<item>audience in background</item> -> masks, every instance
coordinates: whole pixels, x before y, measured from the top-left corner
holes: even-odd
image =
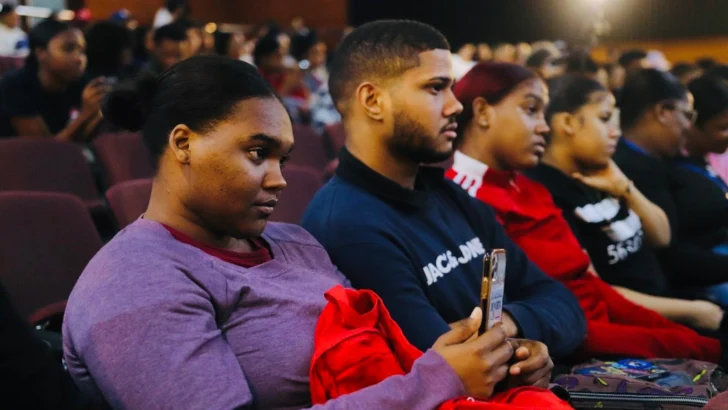
[[[667,60],[665,56],[661,51],[655,50],[648,51],[645,59],[647,63],[645,67],[656,69],[662,71],[669,71],[672,67],[671,63]]]
[[[517,55],[517,51],[515,46],[511,44],[507,43],[502,43],[497,46],[494,52],[494,61],[499,62],[513,63],[516,62]]]
[[[0,6],[0,56],[12,56],[25,57],[29,52],[29,47],[27,34],[20,28],[20,19],[15,10],[15,6],[10,3],[2,3]]]
[[[467,317],[473,306],[479,305],[484,252],[493,248],[505,248],[508,255],[503,321],[508,336],[526,338],[534,353],[543,354],[546,345],[554,357],[566,357],[582,343],[585,330],[583,314],[573,296],[560,284],[543,274],[506,235],[490,208],[471,198],[444,178],[442,169],[419,166],[446,160],[452,153],[456,127],[455,116],[463,109],[452,93],[450,47],[444,36],[432,27],[418,22],[378,21],[361,26],[346,38],[338,48],[330,67],[330,92],[343,118],[347,147],[341,151],[336,175],[316,195],[309,205],[302,224],[326,249],[334,262],[355,288],[372,290],[380,296],[409,341],[420,349],[426,349],[450,329],[449,324]]]
[[[150,62],[146,65],[143,71],[147,74],[158,75],[170,69],[172,66],[190,56],[189,44],[185,25],[178,23],[174,23],[160,27],[154,31],[153,38],[154,43]]]
[[[718,220],[709,219],[704,212],[716,208],[711,199],[716,190],[721,191],[713,182],[694,172],[677,166],[672,162],[679,154],[684,141],[696,118],[691,96],[677,78],[668,73],[652,69],[637,72],[627,79],[619,105],[621,127],[624,133],[618,144],[614,159],[617,165],[642,193],[665,212],[669,220],[672,234],[669,246],[656,250],[662,267],[675,291],[688,298],[703,296],[707,286],[708,296],[722,305],[728,305],[728,292],[725,286],[714,286],[728,282],[728,256],[714,252],[713,248],[725,241],[725,225]],[[721,216],[725,198],[722,192],[717,211]]]
[[[188,53],[190,57],[195,55],[202,54],[203,49],[204,35],[203,36],[204,30],[202,24],[196,22],[188,21],[179,21],[185,28],[188,45]]]
[[[31,52],[23,68],[4,76],[0,82],[0,136],[51,137],[64,141],[81,141],[90,137],[101,120],[100,103],[111,88],[105,78],[101,77],[94,79],[83,89],[81,81],[87,63],[85,39],[81,31],[67,24],[54,20],[45,20],[34,27],[29,34]]]
[[[480,43],[477,47],[477,52],[476,56],[478,61],[489,61],[493,59],[493,52],[489,44],[485,43]]]
[[[114,83],[132,78],[135,74],[132,63],[133,43],[132,33],[123,26],[117,23],[108,21],[103,21],[93,25],[86,34],[86,51],[88,62],[85,76],[89,79],[105,76],[109,82]]]
[[[547,147],[541,165],[526,174],[542,183],[550,192],[556,205],[563,210],[563,216],[580,245],[586,250],[596,274],[632,302],[656,311],[671,320],[699,329],[717,329],[723,316],[722,308],[708,302],[681,300],[668,297],[673,293],[652,248],[669,244],[671,232],[665,212],[647,199],[633,186],[611,159],[620,136],[614,99],[603,85],[582,76],[568,76],[552,86],[547,118],[551,129]]]
[[[690,83],[689,90],[694,99],[694,108],[698,114],[693,126],[688,133],[680,155],[675,160],[676,165],[686,171],[686,187],[679,192],[674,193],[675,201],[680,221],[681,235],[706,247],[713,247],[714,251],[724,255],[728,254],[728,184],[711,166],[708,158],[709,154],[724,154],[728,148],[728,86],[723,79],[711,76],[704,76]]]
[[[703,72],[707,72],[711,70],[719,65],[718,63],[714,58],[710,57],[702,57],[704,58],[700,58],[695,62],[698,66]]]
[[[531,54],[526,61],[525,66],[532,70],[541,78],[546,81],[559,76],[563,74],[563,67],[559,64],[557,64],[557,60],[555,55],[547,49],[540,49]]]
[[[460,47],[457,52],[452,54],[452,65],[454,78],[457,80],[463,76],[477,63],[473,61],[476,51],[474,44],[467,43]]]
[[[532,52],[532,48],[529,43],[521,42],[516,45],[516,52],[515,63],[522,65],[526,65],[524,64]]]
[[[131,31],[135,30],[140,26],[138,20],[133,16],[129,10],[125,9],[120,9],[113,13],[109,20],[109,21],[118,23],[122,25]]]
[[[215,34],[215,54],[225,56],[238,60],[242,55],[245,42],[245,37],[242,33],[234,32],[227,32],[217,31]]]
[[[154,18],[153,27],[155,29],[159,28],[185,18],[190,13],[190,9],[188,0],[167,0],[164,7],[160,8],[156,13]]]
[[[647,58],[647,54],[644,50],[635,49],[633,50],[628,50],[621,54],[618,61],[619,65],[624,69],[625,73],[625,78],[645,68],[650,67]]]
[[[677,77],[684,86],[688,86],[688,84],[702,75],[702,71],[697,65],[689,63],[677,63],[672,67],[671,72],[675,77]]]
[[[595,274],[587,255],[545,187],[524,176],[521,172],[536,167],[544,153],[548,128],[545,115],[550,95],[545,83],[532,72],[518,65],[491,63],[481,63],[468,73],[454,88],[455,95],[466,107],[458,117],[460,128],[454,164],[446,175],[472,196],[492,206],[506,232],[534,263],[550,276],[565,284],[577,297],[587,318],[587,338],[578,355],[582,359],[607,356],[689,358],[719,363],[721,359],[720,341],[700,336],[692,330],[670,322],[655,312],[641,307],[629,301]],[[669,227],[667,219],[655,205],[648,202],[637,190],[627,193],[630,186],[619,180],[619,197],[634,196],[634,203],[644,208],[656,240],[666,244],[669,240]],[[718,308],[718,318],[709,323],[711,330],[718,330],[723,314]],[[623,231],[627,239],[641,240]],[[599,177],[587,173],[583,179]],[[605,92],[604,96],[608,102],[611,95]],[[602,87],[594,80],[595,87]],[[642,274],[638,269],[633,275]],[[585,171],[577,168],[573,172]]]

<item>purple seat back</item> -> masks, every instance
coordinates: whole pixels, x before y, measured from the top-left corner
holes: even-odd
[[[107,183],[109,187],[124,181],[153,177],[154,169],[151,156],[139,133],[120,132],[104,134],[95,139],[92,144],[105,174]]]
[[[106,197],[117,221],[119,228],[123,228],[130,224],[140,217],[146,210],[150,199],[152,187],[152,179],[141,179],[137,180],[126,181],[115,185],[106,192]]]
[[[295,148],[293,152],[289,163],[293,165],[307,167],[315,169],[319,171],[323,171],[329,161],[325,152],[323,137],[317,133],[310,127],[306,125],[296,124],[293,127],[295,143]]]
[[[56,141],[52,139],[11,138],[0,140],[0,191],[29,191],[62,192],[73,194],[85,201],[98,201],[100,196],[94,181],[90,165],[83,154],[81,146],[74,143]]]
[[[83,203],[75,196],[63,193],[25,192],[0,192],[0,224],[2,231],[0,238],[0,279],[7,289],[18,311],[25,317],[30,317],[33,313],[66,300],[79,276],[89,261],[101,247],[102,243],[89,214]]]
[[[345,143],[345,130],[342,123],[337,123],[326,126],[324,132],[324,143],[328,150],[328,153],[331,158],[335,158],[340,150],[344,147]]]
[[[287,182],[288,186],[281,194],[279,202],[273,214],[270,219],[273,221],[284,222],[295,224],[299,224],[308,205],[318,190],[323,184],[323,177],[321,173],[313,169],[292,165],[288,165],[283,171],[283,175]]]

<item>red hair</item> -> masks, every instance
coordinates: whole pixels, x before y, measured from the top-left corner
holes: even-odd
[[[473,101],[478,97],[482,97],[491,105],[497,104],[508,95],[519,85],[525,81],[537,77],[534,72],[522,66],[508,63],[482,62],[473,67],[462,79],[457,82],[454,88],[455,97],[463,104],[463,112],[456,118],[461,132],[473,118]]]

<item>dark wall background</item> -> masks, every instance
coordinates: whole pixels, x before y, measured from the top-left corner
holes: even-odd
[[[595,15],[595,6],[600,0],[349,0],[349,21],[354,25],[380,18],[408,18],[430,23],[445,33],[455,46],[463,42],[484,41],[491,43],[562,39],[570,41],[579,41],[587,39],[587,28]],[[606,15],[613,29],[607,40],[614,41],[701,37],[728,34],[728,0],[602,0]]]

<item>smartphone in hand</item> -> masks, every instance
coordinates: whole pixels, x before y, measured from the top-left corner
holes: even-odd
[[[479,330],[480,335],[502,321],[502,311],[505,285],[506,265],[506,253],[504,249],[493,249],[486,253],[483,263],[483,269],[480,292],[481,296],[481,307],[484,317]]]

